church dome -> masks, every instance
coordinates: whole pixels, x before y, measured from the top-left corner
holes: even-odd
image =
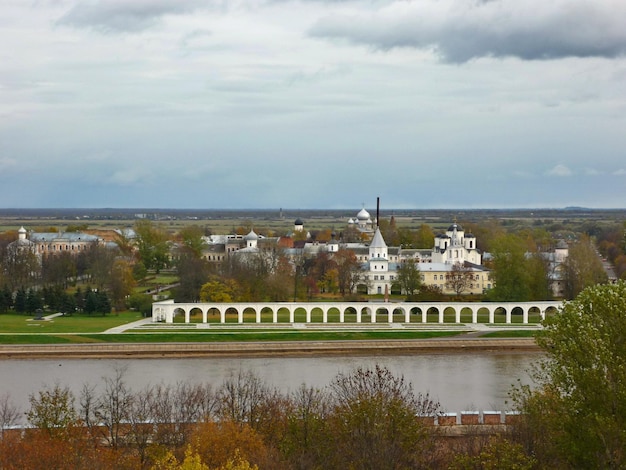
[[[258,240],[259,237],[258,236],[252,229],[244,238],[244,240],[248,241],[249,240]]]
[[[458,231],[463,231],[463,229],[459,224],[455,223],[453,223],[448,229],[448,231],[454,231],[455,229]]]
[[[304,225],[303,221],[299,218],[297,218],[294,223],[294,225],[298,225],[300,226]]]
[[[357,219],[360,220],[366,221],[370,219],[371,216],[370,215],[368,211],[363,208],[357,215]]]

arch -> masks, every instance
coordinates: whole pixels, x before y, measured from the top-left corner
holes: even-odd
[[[484,306],[480,307],[478,307],[475,311],[475,323],[481,323],[486,324],[491,322],[490,317],[490,309]]]
[[[346,323],[356,323],[357,319],[357,309],[354,307],[350,306],[343,309],[343,322]]]
[[[219,323],[221,320],[220,310],[215,307],[209,307],[206,311],[206,322],[209,323]]]
[[[474,311],[471,307],[467,306],[466,306],[459,308],[459,322],[462,323],[473,323]]]
[[[189,311],[189,321],[192,323],[199,323],[202,321],[203,317],[203,312],[201,308],[197,307],[192,307]]]
[[[427,309],[426,313],[427,319],[427,323],[439,323],[439,321],[440,311],[438,307],[432,306]]]
[[[317,307],[312,307],[309,312],[310,312],[307,319],[307,323],[324,323],[325,321],[327,311],[324,308],[315,306]]]
[[[502,324],[507,323],[506,318],[507,320],[507,310],[505,307],[499,306],[495,308],[494,313],[493,323],[496,324]]]
[[[356,289],[357,294],[366,295],[368,294],[368,289],[367,284],[361,283],[362,284],[357,284]]]
[[[544,314],[544,319],[551,317],[558,314],[560,309],[554,306],[549,306],[545,309]]]
[[[173,322],[176,323],[186,323],[187,321],[187,313],[183,308],[179,307],[173,309]]]
[[[367,320],[368,320],[371,315],[371,310],[369,307],[365,306],[357,310],[357,323],[361,323]]]
[[[405,308],[401,306],[400,306],[393,308],[392,315],[392,321],[395,323],[407,323],[411,320],[408,317],[408,309]]]
[[[457,314],[460,315],[460,309],[457,308],[452,306],[448,306],[443,308],[443,318],[440,319],[440,322],[445,323],[458,323],[457,318]]]
[[[279,308],[273,309],[267,308],[267,313],[264,308],[264,314],[271,314],[271,321],[274,323],[290,323],[291,312],[289,308],[282,306],[277,307]]]
[[[296,323],[306,323],[307,321],[308,314],[307,310],[303,307],[296,307],[293,312],[293,322]]]
[[[542,318],[541,313],[541,308],[537,306],[533,306],[528,309],[528,315],[527,322],[533,324],[540,323]]]
[[[224,311],[224,323],[228,324],[239,323],[239,312],[236,307],[231,306],[227,307]]]
[[[409,320],[412,323],[422,323],[423,319],[423,309],[419,307],[415,306],[410,308],[409,313],[410,311]]]
[[[243,323],[257,323],[260,319],[261,313],[261,309],[256,309],[251,306],[245,306],[241,307]],[[259,317],[257,320],[257,316]]]
[[[340,315],[340,311],[339,307],[331,306],[326,309],[327,321],[329,323],[339,323],[340,321],[341,313]]]
[[[371,321],[373,322],[371,323],[389,323],[389,316],[391,312],[391,311],[388,307],[384,306],[379,306],[375,308],[375,313],[372,317]]]
[[[517,324],[524,323],[525,314],[526,310],[523,308],[519,306],[515,306],[510,309],[511,313],[510,318],[510,322],[514,324]]]

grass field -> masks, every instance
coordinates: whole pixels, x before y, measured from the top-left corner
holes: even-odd
[[[0,334],[31,333],[82,333],[101,332],[113,327],[129,323],[141,319],[141,314],[137,312],[128,311],[117,314],[99,315],[90,316],[86,315],[59,316],[49,320],[34,320],[32,316],[7,313],[8,314],[0,314]]]
[[[240,341],[321,341],[344,340],[420,339],[459,335],[464,331],[434,331],[404,330],[380,331],[387,327],[386,316],[379,318],[380,330],[368,321],[370,318],[364,317],[363,322],[368,328],[363,331],[307,331],[292,329],[287,315],[279,315],[278,322],[285,323],[284,328],[272,323],[272,315],[262,315],[262,323],[252,330],[245,326],[255,322],[255,316],[245,316],[243,325],[238,325],[236,315],[227,316],[227,325],[219,330],[208,330],[200,332],[192,328],[201,321],[201,316],[192,316],[192,324],[187,326],[183,322],[184,318],[176,317],[176,323],[165,328],[154,325],[153,331],[132,330],[119,334],[103,334],[108,329],[140,320],[142,316],[138,312],[127,311],[116,314],[90,316],[86,315],[59,316],[46,320],[34,320],[32,316],[10,313],[0,314],[0,344],[51,344],[119,342],[135,343],[172,342],[217,342]],[[510,330],[490,333],[485,337],[533,337],[534,331],[521,331],[515,329],[516,324],[511,324]],[[329,315],[327,326],[331,328],[333,323],[337,324],[340,320],[338,315]],[[428,324],[438,323],[438,315],[428,315]],[[415,315],[410,318],[413,323],[421,323],[421,315]],[[347,314],[344,322],[355,325],[356,318],[350,318]],[[404,316],[394,316],[393,322],[404,323]],[[307,319],[302,315],[296,315],[296,322],[304,323]],[[209,323],[215,325],[220,319],[209,316]],[[314,315],[311,321],[321,323],[322,317]],[[454,317],[445,317],[446,323],[452,325]],[[263,323],[268,325],[268,329],[263,329]]]

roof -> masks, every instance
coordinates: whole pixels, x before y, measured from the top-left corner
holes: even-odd
[[[377,228],[373,238],[370,244],[370,247],[375,248],[386,248],[387,246],[383,238],[379,228]]]
[[[30,234],[30,240],[35,243],[59,241],[74,242],[95,242],[99,240],[99,237],[92,235],[79,232],[50,232],[36,233],[34,232]]]
[[[357,214],[357,219],[360,220],[366,220],[370,219],[370,215],[368,211],[364,208]]]

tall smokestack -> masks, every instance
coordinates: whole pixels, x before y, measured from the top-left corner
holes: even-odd
[[[377,203],[376,214],[376,218],[377,228],[379,228],[379,223],[380,217],[379,219],[380,201],[380,197],[377,197]]]

